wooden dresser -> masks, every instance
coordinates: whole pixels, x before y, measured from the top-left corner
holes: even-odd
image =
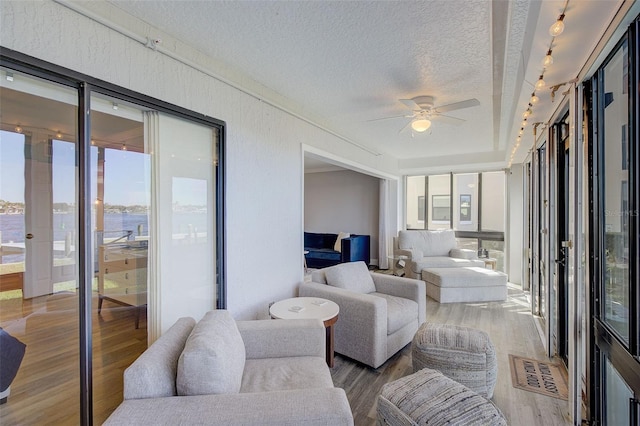
[[[138,329],[140,309],[147,305],[147,248],[134,241],[129,243],[117,244],[108,244],[99,246],[99,260],[98,287],[99,298],[98,313],[101,312],[103,300],[110,301],[123,306],[133,306],[137,308],[136,317],[136,327]]]

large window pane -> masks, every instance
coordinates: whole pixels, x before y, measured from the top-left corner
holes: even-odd
[[[406,201],[406,225],[407,229],[425,229],[425,213],[426,209],[425,200],[425,176],[407,176]]]
[[[604,185],[603,198],[604,204],[605,262],[605,272],[602,299],[603,316],[606,323],[610,325],[625,341],[629,342],[629,234],[628,221],[630,213],[628,207],[628,171],[626,166],[627,152],[628,97],[625,74],[627,59],[627,51],[625,43],[612,58],[605,68],[603,74],[604,120],[603,175]]]
[[[0,228],[0,325],[3,335],[0,341],[3,351],[27,346],[7,395],[8,401],[0,406],[0,424],[79,424],[80,381],[77,246],[77,169],[75,160],[77,148],[77,91],[2,68],[0,82]],[[2,361],[3,378],[12,365],[4,357]],[[13,356],[12,361],[20,361],[20,356]]]
[[[149,264],[150,164],[149,151],[144,142],[143,110],[138,107],[118,100],[96,95],[91,98],[92,113],[91,130],[91,170],[93,210],[92,218],[95,276],[92,301],[93,325],[93,373],[94,422],[101,423],[115,409],[122,398],[123,385],[121,368],[114,367],[130,365],[147,347],[147,312]]]
[[[466,174],[455,174],[453,177],[454,199],[454,209],[453,228],[457,230],[468,231],[478,231],[478,173],[468,173]]]
[[[429,176],[428,181],[428,192],[430,199],[430,205],[428,211],[428,215],[429,219],[427,228],[432,230],[437,229],[447,229],[451,228],[451,211],[450,174],[442,175]]]
[[[500,171],[498,172],[488,172],[482,173],[482,203],[481,207],[482,229],[484,231],[496,231],[505,232],[505,191],[506,177],[504,172]]]
[[[605,425],[630,425],[631,423],[629,408],[630,401],[634,396],[633,392],[606,356],[603,357],[605,361],[604,376],[604,409]]]

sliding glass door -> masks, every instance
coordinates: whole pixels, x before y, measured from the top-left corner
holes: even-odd
[[[593,160],[590,176],[590,245],[593,249],[590,258],[591,279],[593,288],[591,304],[593,315],[591,319],[593,334],[592,371],[595,384],[592,390],[592,420],[598,424],[617,425],[638,425],[640,410],[640,295],[640,264],[639,260],[640,246],[638,209],[640,181],[638,174],[639,167],[637,131],[639,122],[638,93],[638,63],[640,59],[638,47],[638,21],[636,20],[591,80],[592,114],[590,125],[593,135],[590,153]]]
[[[77,90],[0,67],[0,117],[2,125],[0,137],[0,317],[3,379],[2,398],[8,398],[0,407],[0,424],[78,424],[80,420],[79,315],[78,245],[77,151]],[[7,369],[11,375],[5,383]]]
[[[207,310],[225,308],[224,285],[224,190],[223,149],[224,123],[15,53],[19,58],[3,58],[0,73],[0,285],[0,343],[3,350],[0,424],[101,424],[122,401],[122,371],[181,316],[202,317]],[[15,349],[8,363],[4,360],[5,348]],[[7,380],[6,370],[15,372]]]

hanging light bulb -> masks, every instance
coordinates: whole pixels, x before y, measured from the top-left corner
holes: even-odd
[[[431,125],[431,121],[425,118],[419,118],[415,120],[411,123],[411,125],[412,129],[417,132],[423,132],[427,130],[428,130]]]
[[[518,132],[519,136],[522,136],[524,132],[524,129],[522,128],[520,128],[519,133]]]
[[[19,124],[15,127],[15,131],[18,133],[22,133],[23,129]]]
[[[543,75],[540,75],[539,79],[535,84],[536,91],[537,90],[539,90],[545,87],[546,84],[543,79]]]
[[[531,111],[532,110],[528,109],[523,113],[523,118],[525,119],[529,117],[531,115]]]
[[[552,65],[554,60],[553,61],[552,51],[553,50],[549,49],[543,61],[543,67],[546,68],[551,65]]]
[[[56,136],[57,139],[61,139],[63,135],[62,134],[60,131],[57,131]]]
[[[559,36],[564,30],[564,25],[563,21],[565,16],[563,12],[559,17],[557,21],[549,28],[549,34],[554,37]]]
[[[122,148],[123,151],[126,151],[127,149],[126,144],[123,143]]]
[[[521,123],[522,127],[526,126],[527,122],[527,119],[523,119],[523,121]]]
[[[539,97],[536,96],[535,92],[533,92],[530,100],[530,104],[534,105],[538,103],[539,101]]]

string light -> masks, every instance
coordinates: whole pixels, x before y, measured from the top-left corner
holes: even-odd
[[[552,51],[553,50],[549,49],[543,61],[543,66],[545,69],[551,65],[553,64],[553,60]]]
[[[534,105],[538,103],[539,102],[539,98],[540,97],[536,96],[535,92],[533,92],[530,100],[530,104]]]
[[[554,59],[552,55],[552,47],[556,37],[563,33],[565,26],[564,22],[565,14],[570,0],[566,0],[562,11],[557,20],[553,23],[549,29],[549,33],[552,37],[551,41],[545,56],[542,62],[543,70],[535,84],[535,89],[531,96],[527,109],[524,111],[522,125],[518,133],[514,147],[511,153],[510,159],[507,167],[510,168],[514,159],[515,154],[521,142],[524,127],[526,126],[528,118],[533,114],[532,108],[538,104],[540,99],[535,93],[546,86],[546,82],[544,80],[544,73],[548,67],[554,63]],[[534,124],[534,136],[538,124]]]
[[[549,33],[552,37],[556,37],[563,33],[564,29],[564,23],[563,21],[565,17],[565,13],[562,13],[559,17],[557,21],[549,28]]]
[[[19,124],[15,127],[15,131],[18,133],[22,133],[23,129]]]

